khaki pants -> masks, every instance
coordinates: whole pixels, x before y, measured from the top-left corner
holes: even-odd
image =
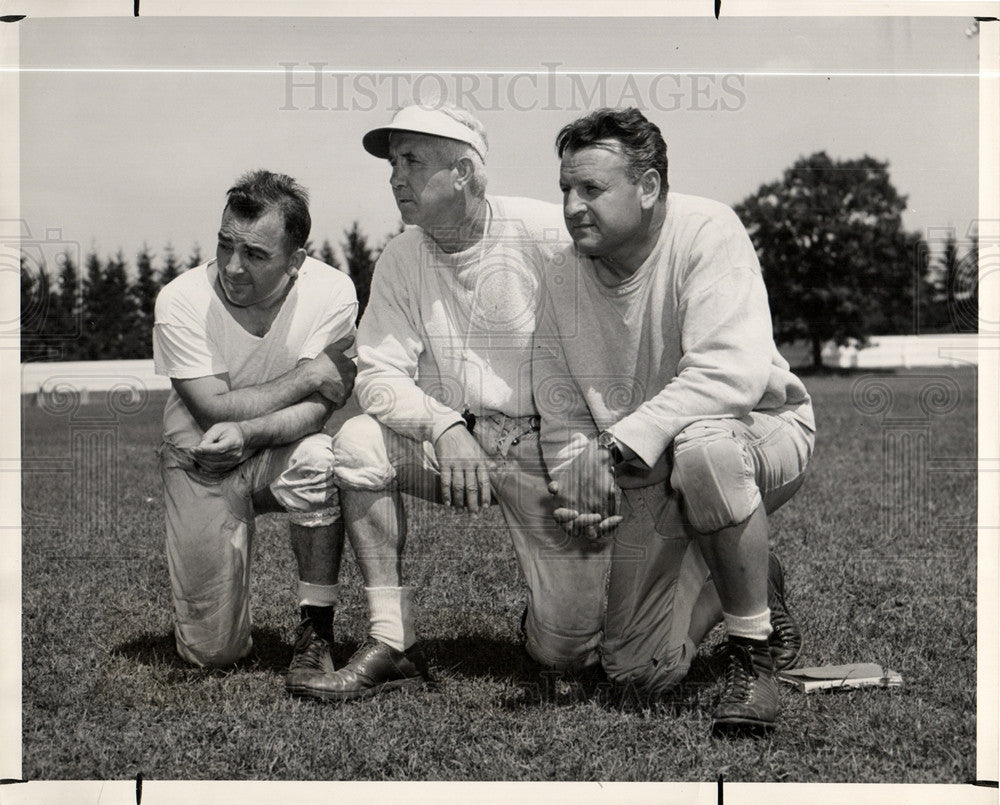
[[[175,632],[177,651],[185,659],[197,665],[227,665],[246,655],[251,650],[249,595],[250,551],[254,528],[253,494],[268,488],[282,507],[292,515],[291,520],[306,525],[322,525],[333,521],[339,514],[338,494],[333,482],[333,454],[329,435],[315,434],[287,446],[259,451],[226,474],[210,473],[200,470],[189,454],[165,443],[160,448],[161,470],[165,491],[166,517],[166,547],[176,621]]]
[[[693,423],[678,435],[665,456],[670,479],[651,486],[622,488],[622,513],[625,518],[614,535],[604,640],[601,649],[602,663],[611,678],[653,692],[663,691],[683,679],[697,650],[688,633],[702,589],[710,577],[697,542],[698,533],[711,533],[747,520],[761,503],[769,514],[789,499],[801,485],[814,442],[814,435],[789,413],[774,414],[753,412],[741,419],[711,419]],[[629,483],[629,475],[622,475],[622,484]]]
[[[490,475],[493,492],[511,534],[514,550],[528,587],[527,650],[540,664],[561,669],[580,667],[597,663],[605,601],[605,585],[611,546],[567,536],[552,519],[553,503],[548,491],[534,418],[513,418],[498,415],[478,418],[473,434],[491,461]],[[334,438],[337,484],[344,488],[378,491],[396,484],[403,491],[433,502],[440,502],[438,467],[432,446],[399,435],[365,414],[347,421]]]

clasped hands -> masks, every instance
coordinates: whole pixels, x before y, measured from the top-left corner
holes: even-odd
[[[561,468],[553,477],[548,487],[557,504],[552,516],[564,531],[573,536],[582,536],[592,540],[599,540],[609,535],[624,519],[618,512],[613,458],[610,451],[599,446],[596,439],[590,439],[581,452]]]

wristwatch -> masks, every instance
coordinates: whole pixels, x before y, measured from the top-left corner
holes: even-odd
[[[598,445],[603,448],[608,449],[611,454],[614,464],[620,464],[623,460],[623,455],[619,446],[615,439],[614,435],[608,431],[603,431],[598,434],[597,441]]]

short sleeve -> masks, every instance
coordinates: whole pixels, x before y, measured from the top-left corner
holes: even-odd
[[[313,315],[314,324],[304,341],[298,355],[298,360],[311,359],[317,356],[327,345],[345,337],[356,337],[355,325],[358,311],[358,304],[353,282],[336,269],[330,268],[322,271],[323,281],[329,291],[325,294],[319,293],[312,302],[314,306]],[[348,354],[353,354],[353,347]]]
[[[157,374],[179,379],[188,379],[226,373],[228,369],[218,351],[212,348],[205,324],[205,313],[199,316],[193,305],[186,303],[183,297],[174,293],[174,288],[166,286],[156,300],[153,336],[154,370]]]

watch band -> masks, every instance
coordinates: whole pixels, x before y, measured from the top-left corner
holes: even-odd
[[[609,450],[611,454],[614,464],[620,464],[623,460],[623,456],[620,448],[612,433],[608,431],[603,431],[597,436],[597,441],[599,446]]]

